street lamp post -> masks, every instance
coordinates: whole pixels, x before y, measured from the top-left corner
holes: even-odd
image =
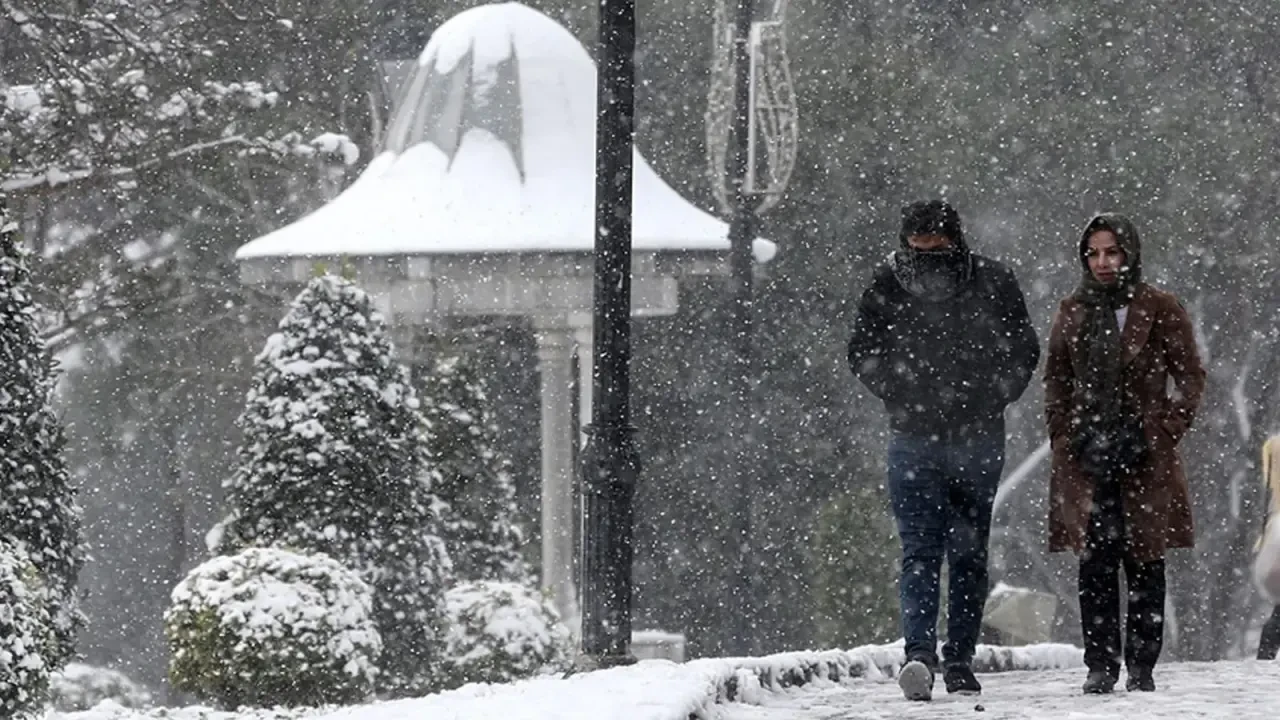
[[[733,469],[731,514],[738,546],[732,557],[731,577],[732,595],[737,601],[733,609],[731,652],[740,655],[752,655],[756,649],[757,598],[752,576],[756,562],[753,549],[753,494],[756,490],[755,429],[756,421],[752,402],[754,379],[753,292],[752,243],[756,218],[747,184],[749,155],[751,103],[750,92],[750,41],[754,0],[737,0],[733,20],[733,78],[734,94],[730,138],[725,167],[731,189],[730,258],[732,291],[731,328],[735,365],[731,375],[731,385],[736,412],[731,465]]]
[[[713,193],[723,213],[729,218],[731,251],[730,344],[734,361],[731,381],[730,463],[725,492],[732,501],[726,512],[732,547],[726,575],[726,592],[734,599],[724,651],[735,654],[754,654],[760,650],[757,628],[761,588],[755,577],[761,562],[753,545],[754,525],[753,494],[759,490],[761,416],[753,408],[756,379],[754,367],[752,246],[761,214],[779,204],[796,163],[798,143],[798,112],[786,48],[786,0],[766,0],[758,14],[755,0],[714,0],[714,46],[707,118],[707,149]]]
[[[597,668],[636,662],[630,651],[631,623],[633,538],[633,500],[640,467],[629,407],[630,372],[631,270],[635,20],[634,0],[601,0],[598,25],[594,290],[592,424],[588,426],[582,461],[583,492],[582,576],[582,650],[585,660]]]

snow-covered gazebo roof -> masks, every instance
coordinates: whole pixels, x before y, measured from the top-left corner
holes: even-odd
[[[318,211],[239,248],[238,259],[461,254],[591,252],[594,241],[594,203],[596,68],[584,48],[564,27],[538,11],[514,2],[481,6],[458,14],[436,30],[404,87],[380,153],[351,187]],[[634,151],[633,248],[638,251],[728,251],[727,224],[683,199]],[[774,244],[757,239],[754,250],[758,262],[773,256]]]

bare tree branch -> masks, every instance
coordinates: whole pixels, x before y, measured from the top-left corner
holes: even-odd
[[[0,190],[17,197],[73,187],[80,190],[129,179],[143,172],[165,167],[170,163],[192,159],[208,152],[234,147],[280,155],[278,148],[273,148],[271,143],[236,135],[216,140],[196,143],[183,148],[165,153],[159,157],[132,166],[108,168],[103,170],[89,168],[66,171],[52,169],[37,175],[20,175],[0,182]]]

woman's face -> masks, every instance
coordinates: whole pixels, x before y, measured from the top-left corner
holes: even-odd
[[[1126,261],[1126,254],[1118,244],[1116,234],[1109,230],[1099,230],[1089,236],[1086,256],[1089,269],[1096,280],[1105,285],[1112,285],[1118,281],[1120,272]]]

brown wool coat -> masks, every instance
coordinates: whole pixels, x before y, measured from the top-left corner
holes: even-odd
[[[1140,563],[1162,559],[1167,548],[1192,547],[1194,536],[1188,487],[1177,445],[1191,426],[1203,394],[1205,377],[1188,314],[1173,295],[1141,283],[1130,305],[1123,333],[1123,390],[1142,413],[1144,433],[1151,451],[1146,466],[1125,480],[1124,511],[1130,555]],[[1070,447],[1079,412],[1074,396],[1076,376],[1086,355],[1077,346],[1080,326],[1086,313],[1083,305],[1070,296],[1061,303],[1051,329],[1045,373],[1046,415],[1053,453],[1050,489],[1049,532],[1050,551],[1083,551],[1091,507],[1093,481],[1082,473]]]

